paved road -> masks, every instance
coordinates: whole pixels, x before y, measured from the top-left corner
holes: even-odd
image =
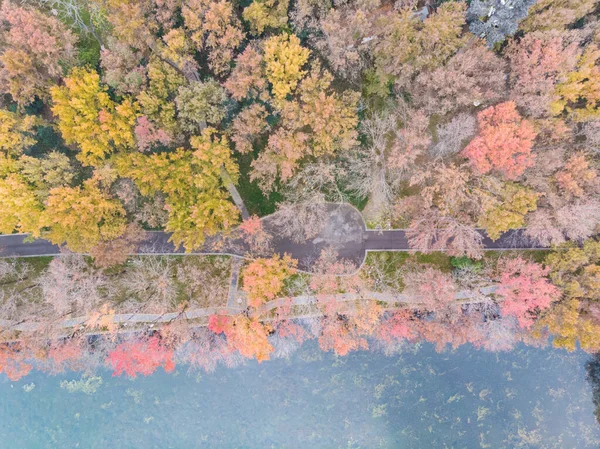
[[[313,239],[299,243],[285,238],[274,238],[273,243],[274,251],[281,254],[286,253],[298,260],[299,268],[308,271],[325,247],[334,247],[341,258],[349,260],[360,266],[369,251],[411,251],[404,230],[366,230],[362,215],[354,208],[348,205],[330,204],[329,209],[329,220],[320,234]],[[28,236],[23,234],[13,234],[11,235],[0,235],[0,257],[52,256],[61,254],[60,248],[46,240],[40,239],[26,241]],[[183,250],[169,242],[170,233],[149,230],[136,254],[145,255],[172,254],[186,254]],[[522,230],[514,230],[506,233],[494,242],[481,231],[484,236],[483,243],[486,250],[531,249],[544,249],[524,237]],[[205,247],[191,253],[194,254],[229,254],[244,256],[248,251],[243,242],[233,240],[218,249],[213,249],[209,238]],[[262,223],[269,232],[274,230],[267,216]]]

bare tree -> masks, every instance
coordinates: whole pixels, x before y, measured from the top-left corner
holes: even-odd
[[[435,157],[444,158],[455,154],[462,150],[467,140],[475,135],[477,131],[477,123],[475,117],[465,113],[461,113],[454,117],[450,122],[437,126],[437,132],[438,142],[429,149],[430,154]]]
[[[270,226],[276,229],[278,234],[283,237],[290,238],[294,241],[299,242],[312,238],[321,232],[328,216],[327,202],[342,202],[346,201],[346,196],[339,187],[338,180],[341,176],[341,170],[333,164],[320,162],[306,165],[286,186],[283,191],[285,200],[279,204],[277,213],[270,217]]]
[[[114,292],[114,287],[107,277],[87,263],[84,256],[76,254],[68,254],[54,258],[50,263],[46,272],[41,276],[40,281],[44,301],[50,304],[58,314],[81,313],[86,314],[97,308],[102,302]]]
[[[121,279],[121,284],[127,293],[136,296],[128,301],[136,301],[133,303],[137,310],[144,310],[149,312],[162,313],[175,309],[175,300],[177,293],[177,288],[174,276],[174,272],[171,259],[167,257],[148,256],[134,259],[125,275]]]

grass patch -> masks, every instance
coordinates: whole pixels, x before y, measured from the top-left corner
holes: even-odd
[[[537,263],[544,263],[546,257],[554,251],[547,249],[539,250],[519,250],[497,251],[484,251],[484,260],[489,262],[495,265],[499,259],[503,257],[514,258],[518,256],[531,260]]]

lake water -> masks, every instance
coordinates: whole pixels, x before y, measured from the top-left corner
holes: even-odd
[[[465,346],[453,352],[437,354],[431,345],[411,346],[401,354],[388,357],[376,352],[358,352],[342,358],[319,351],[315,344],[306,344],[290,358],[229,368],[220,367],[212,374],[187,373],[182,365],[174,375],[158,372],[152,376],[133,379],[112,377],[109,372],[98,373],[101,378],[88,379],[86,392],[64,381],[81,380],[81,374],[72,372],[52,377],[36,371],[15,384],[0,376],[0,449],[39,449],[204,448],[401,448],[433,449],[444,448],[600,448],[600,428],[594,420],[590,386],[585,379],[586,354],[521,346],[509,353],[489,353]]]

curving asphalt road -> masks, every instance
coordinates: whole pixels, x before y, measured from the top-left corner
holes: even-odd
[[[349,260],[361,267],[368,251],[413,251],[408,244],[405,231],[401,229],[389,230],[367,230],[362,216],[358,210],[348,204],[328,204],[329,212],[329,219],[321,233],[314,239],[298,243],[286,238],[275,238],[272,243],[274,252],[281,254],[287,253],[297,260],[300,269],[309,271],[323,249],[327,247],[334,247],[341,258]],[[61,248],[44,239],[28,241],[28,234],[12,234],[10,235],[0,235],[0,257],[56,256],[61,254]],[[136,255],[183,255],[187,253],[170,242],[170,233],[158,231],[147,231],[144,240],[139,246]],[[525,237],[522,230],[515,230],[505,233],[497,241],[492,241],[483,230],[479,230],[484,237],[483,242],[485,250],[514,250],[546,249]],[[244,257],[247,251],[243,242],[234,240],[215,250],[209,238],[205,247],[187,254],[226,254]],[[266,216],[262,221],[266,230],[271,232],[276,229]]]

